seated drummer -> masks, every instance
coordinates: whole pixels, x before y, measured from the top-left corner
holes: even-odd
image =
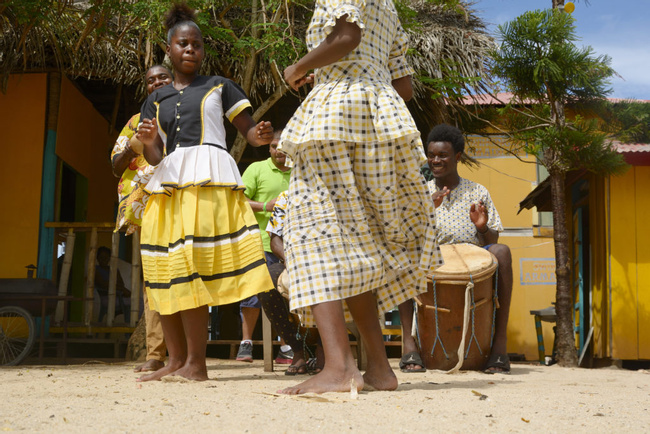
[[[457,128],[444,123],[433,128],[427,139],[427,149],[428,165],[434,177],[428,184],[436,209],[436,222],[439,244],[469,243],[486,248],[498,259],[498,279],[497,286],[499,307],[496,312],[494,338],[490,356],[484,369],[485,373],[510,373],[510,363],[506,348],[507,335],[506,333],[513,282],[512,271],[512,260],[509,247],[498,243],[499,231],[503,230],[499,215],[486,188],[479,184],[460,177],[457,170],[457,166],[465,147],[463,133]],[[411,334],[413,315],[413,303],[409,301],[399,306],[400,317],[402,321],[403,339],[403,356],[400,362],[400,367],[403,372],[421,372],[425,370],[414,340]]]

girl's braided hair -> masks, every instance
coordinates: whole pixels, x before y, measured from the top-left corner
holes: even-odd
[[[184,2],[174,4],[165,17],[165,26],[168,30],[167,35],[167,43],[170,44],[172,36],[174,35],[179,27],[188,26],[196,28],[201,36],[202,36],[201,30],[196,23],[196,12]]]

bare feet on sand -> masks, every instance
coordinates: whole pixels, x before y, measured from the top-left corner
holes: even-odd
[[[204,363],[203,366],[199,365],[192,365],[187,363],[181,368],[170,375],[174,376],[178,376],[184,378],[188,380],[197,381],[204,381],[208,380],[207,369]]]
[[[141,382],[152,381],[156,381],[166,376],[172,376],[181,377],[188,380],[195,381],[208,381],[207,368],[205,364],[183,363],[180,362],[176,363],[170,361],[166,366],[150,374],[141,376],[137,381]]]
[[[366,390],[389,391],[396,390],[398,386],[398,381],[392,369],[379,369],[381,368],[374,369],[370,367],[363,375],[364,382]]]
[[[140,365],[135,368],[134,367],[134,372],[154,372],[164,367],[164,362],[157,360],[151,359],[153,360],[148,360],[143,364]]]
[[[173,374],[184,366],[184,361],[176,361],[170,360],[167,365],[160,369],[151,373],[142,376],[137,379],[138,382],[155,381],[159,380],[164,376]]]
[[[305,381],[295,386],[278,391],[278,393],[291,395],[295,395],[307,393],[346,392],[350,392],[351,384],[352,380],[357,387],[357,391],[363,390],[364,384],[364,380],[362,375],[356,368],[342,372],[334,372],[330,369],[328,372],[327,364],[321,372]]]

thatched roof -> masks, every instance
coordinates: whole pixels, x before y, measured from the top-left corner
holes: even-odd
[[[114,89],[117,84],[136,87],[140,90],[134,96],[138,101],[143,98],[142,73],[148,67],[164,59],[164,42],[161,23],[150,22],[147,26],[146,12],[139,16],[134,8],[138,0],[122,1],[123,10],[109,16],[97,6],[103,2],[83,2],[68,0],[54,2],[42,1],[42,7],[31,17],[20,16],[20,0],[13,0],[0,6],[0,78],[4,86],[9,75],[15,73],[57,70],[71,78],[105,82]],[[479,77],[463,86],[473,93],[482,93],[486,90],[485,61],[488,49],[492,47],[492,39],[485,33],[483,22],[471,10],[471,5],[463,4],[459,7],[443,7],[424,0],[411,1],[407,2],[416,12],[413,22],[405,24],[411,39],[410,61],[419,74],[441,80],[450,79],[450,74],[461,77]],[[204,65],[204,73],[219,74],[241,81],[245,75],[247,66],[244,59],[235,56],[232,39],[207,36],[205,41],[209,52]],[[277,73],[282,67],[271,64],[260,55],[248,95],[258,104],[277,89]],[[432,99],[435,93],[434,85],[416,81],[417,108],[425,117],[440,121],[450,102],[447,98]],[[284,20],[293,24],[287,31],[302,38],[311,13],[310,8],[295,2],[289,18]],[[210,10],[208,18],[217,26],[228,24],[234,27],[244,11],[224,2],[222,11]],[[249,24],[238,22],[244,28]]]

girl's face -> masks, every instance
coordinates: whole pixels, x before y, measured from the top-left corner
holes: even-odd
[[[194,75],[198,73],[205,54],[202,37],[199,31],[195,28],[191,26],[180,26],[176,31],[172,37],[170,43],[167,47],[166,51],[174,67],[175,72],[184,75]]]

